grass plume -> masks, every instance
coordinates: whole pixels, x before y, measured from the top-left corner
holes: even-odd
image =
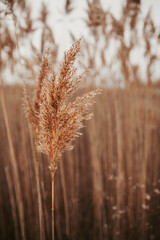
[[[49,54],[47,53],[43,56],[39,80],[36,89],[36,96],[33,104],[32,104],[25,88],[25,100],[28,119],[32,126],[35,137],[37,150],[49,156],[50,160],[50,169],[52,180],[52,231],[54,228],[54,221],[53,217],[54,207],[53,205],[54,201],[54,176],[60,160],[65,150],[71,150],[73,147],[71,143],[75,138],[81,135],[80,130],[83,126],[83,121],[88,120],[92,117],[92,113],[87,113],[89,106],[93,104],[95,96],[100,93],[100,90],[92,91],[81,97],[77,97],[75,101],[67,104],[68,100],[77,89],[82,78],[83,78],[83,74],[79,76],[75,76],[76,70],[77,70],[74,66],[77,54],[80,52],[80,48],[81,40],[74,43],[69,51],[65,52],[64,60],[60,66],[60,70],[59,74],[55,73],[50,73],[49,68]],[[51,239],[54,239],[54,232]]]

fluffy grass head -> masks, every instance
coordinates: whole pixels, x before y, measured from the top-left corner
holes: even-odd
[[[72,95],[77,89],[84,76],[84,74],[76,76],[77,69],[74,65],[77,55],[80,51],[81,40],[80,40],[73,44],[69,51],[65,52],[63,61],[60,67],[59,73],[51,72],[49,70],[49,54],[45,54],[42,59],[41,69],[40,71],[39,80],[36,87],[36,92],[33,104],[32,104],[25,88],[25,100],[28,119],[32,126],[36,142],[37,150],[47,154],[50,158],[50,169],[53,177],[63,153],[66,150],[70,150],[73,148],[72,141],[77,137],[81,135],[80,130],[83,126],[83,121],[88,120],[92,117],[92,113],[88,113],[89,107],[91,105],[95,102],[95,96],[100,93],[100,90],[91,91],[83,96],[75,98],[75,101],[70,101]]]

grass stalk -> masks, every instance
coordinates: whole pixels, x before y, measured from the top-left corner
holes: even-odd
[[[52,216],[52,240],[54,240],[54,175],[52,175],[52,210],[51,208]]]
[[[60,162],[60,172],[62,187],[64,202],[65,217],[66,231],[67,236],[69,236],[69,210],[68,206],[67,193],[66,189],[65,176],[63,164],[64,163]]]
[[[15,230],[15,239],[18,240],[19,240],[18,224],[18,222],[16,210],[16,204],[14,195],[13,186],[12,180],[10,175],[8,167],[5,167],[5,170],[6,178],[8,186],[10,198],[12,211],[13,218],[13,222]]]
[[[38,153],[36,149],[36,160],[35,165],[36,181],[37,186],[38,202],[38,208],[39,218],[40,234],[40,240],[43,240],[45,238],[44,235],[44,231],[43,218],[42,201],[41,196],[40,181],[39,165]]]
[[[25,102],[26,110],[28,119],[32,126],[36,142],[37,150],[49,156],[50,158],[50,164],[49,168],[51,173],[52,183],[52,240],[54,240],[54,179],[55,173],[58,167],[63,153],[67,150],[73,150],[72,141],[81,135],[80,130],[83,126],[83,120],[89,120],[94,114],[87,114],[88,109],[95,101],[94,99],[97,94],[100,94],[100,90],[92,91],[81,97],[77,97],[75,101],[68,103],[68,101],[79,86],[80,81],[84,78],[84,74],[75,77],[76,68],[73,66],[77,55],[80,51],[80,46],[81,40],[80,40],[74,43],[69,51],[65,52],[64,60],[60,66],[60,73],[51,72],[49,67],[51,63],[47,52],[42,59],[41,69],[38,83],[36,87],[36,95],[34,103],[33,105],[24,85]]]
[[[29,129],[29,134],[31,142],[31,144],[33,155],[33,161],[35,172],[36,181],[38,200],[38,209],[39,219],[40,235],[40,240],[41,240],[45,239],[44,228],[43,214],[42,203],[42,197],[40,185],[40,177],[39,162],[38,153],[36,149],[35,151],[35,146],[33,142],[33,136],[30,130],[30,127]]]
[[[25,231],[25,230],[24,211],[22,197],[22,193],[20,183],[21,182],[20,179],[17,165],[16,160],[15,152],[14,149],[13,142],[10,129],[8,117],[6,105],[5,100],[4,88],[3,83],[2,77],[0,80],[1,88],[1,101],[3,114],[6,128],[8,141],[10,152],[9,150],[10,156],[10,161],[12,169],[14,186],[15,186],[16,198],[18,209],[18,211],[20,223],[22,238],[24,240],[26,240]]]

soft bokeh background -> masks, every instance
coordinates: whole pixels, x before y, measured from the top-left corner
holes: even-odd
[[[23,68],[23,62],[22,58],[24,57],[29,59],[32,55],[33,50],[30,46],[30,42],[40,53],[41,50],[41,39],[43,28],[42,24],[38,21],[40,16],[41,11],[44,4],[48,12],[48,16],[45,23],[49,26],[53,36],[54,43],[58,46],[57,53],[57,59],[59,63],[62,60],[64,51],[68,50],[72,43],[76,40],[82,37],[87,41],[88,45],[94,45],[94,40],[92,35],[90,29],[86,23],[87,19],[87,13],[88,5],[86,0],[80,1],[74,0],[70,3],[72,11],[66,12],[65,8],[66,4],[66,0],[54,1],[50,0],[42,1],[41,0],[35,1],[27,0],[24,9],[27,5],[29,9],[28,17],[30,17],[32,21],[34,31],[32,31],[26,35],[25,39],[19,40],[19,43],[16,41],[16,50],[14,54],[19,60],[19,67],[17,64],[17,70]],[[142,32],[143,21],[149,12],[157,30],[159,29],[160,17],[159,13],[160,3],[158,0],[153,1],[149,0],[142,0],[136,28],[141,32]],[[134,65],[138,64],[140,66],[139,70],[144,79],[146,78],[147,59],[144,58],[145,44],[143,41],[143,36],[140,36],[141,39],[137,45],[130,54],[130,60]],[[105,12],[108,11],[118,20],[122,19],[123,13],[123,8],[127,2],[121,0],[117,1],[106,0],[101,0],[100,2]],[[99,49],[96,56],[98,66],[100,61],[98,56],[99,52],[104,50],[104,57],[108,59],[108,63],[110,63],[110,59],[114,56],[117,49],[117,43],[113,39],[109,47],[105,50],[105,43],[103,37],[99,34],[100,39],[96,42]],[[18,26],[15,22],[12,15],[5,15],[5,21],[6,21],[13,39],[16,40],[17,36],[19,33]],[[17,17],[17,20],[24,26],[27,19],[21,8],[20,9],[15,3],[13,9]],[[21,82],[21,79],[17,76],[11,76],[8,69],[5,72],[5,81],[8,83]],[[153,36],[152,45],[152,53],[160,54],[160,50]],[[159,64],[155,63],[156,66],[153,71],[156,79],[158,79],[160,75]],[[127,43],[127,39],[131,32],[126,26],[124,39]],[[45,38],[45,49],[52,46],[51,45],[46,34]],[[105,73],[105,78],[110,78],[110,67]],[[91,47],[90,50],[91,54],[94,55],[95,47]],[[116,63],[114,64],[115,72],[118,71],[118,67]],[[97,79],[97,83],[99,83],[100,79]],[[4,8],[4,4],[0,5]]]
[[[89,32],[87,27],[85,23],[82,19],[87,19],[87,13],[86,15],[87,5],[87,0],[73,0],[72,3],[73,11],[67,17],[64,10],[66,2],[65,0],[54,1],[52,0],[40,1],[42,0],[35,1],[27,0],[28,4],[32,6],[32,15],[34,18],[38,16],[41,7],[41,3],[44,2],[47,6],[51,15],[48,22],[53,29],[56,37],[55,38],[56,42],[60,44],[61,48],[61,54],[70,47],[72,41],[71,41],[69,33],[70,31],[77,39],[83,36],[88,39],[90,33]],[[155,23],[159,28],[160,22],[160,16],[159,12],[160,8],[160,0],[141,0],[141,13],[143,18],[148,12],[151,8],[151,14]],[[100,1],[105,11],[110,11],[118,20],[122,13],[122,8],[125,4],[124,0],[102,0]],[[36,38],[36,44],[39,44]]]

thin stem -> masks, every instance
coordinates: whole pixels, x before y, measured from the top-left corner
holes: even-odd
[[[38,153],[37,152],[37,147],[36,149],[36,162],[35,166],[36,176],[37,189],[38,197],[38,206],[39,216],[40,232],[40,240],[43,240],[45,238],[44,235],[43,217],[42,210],[42,203],[41,196],[40,181],[39,165]],[[37,145],[37,140],[36,143]]]
[[[61,160],[60,163],[60,173],[62,185],[62,188],[64,201],[65,217],[66,229],[66,233],[69,237],[69,213],[68,202],[67,195],[66,186],[65,179],[64,168]]]
[[[0,93],[2,109],[4,117],[4,119],[7,135],[8,140],[10,157],[10,161],[12,169],[14,186],[15,186],[16,198],[17,203],[18,211],[20,222],[20,226],[22,238],[24,240],[26,239],[25,232],[25,227],[24,212],[23,201],[22,197],[22,193],[20,183],[20,177],[19,175],[17,163],[15,153],[13,142],[11,134],[11,131],[9,123],[8,116],[5,99],[4,89],[3,82],[2,78],[0,78]]]
[[[11,205],[12,209],[13,220],[15,221],[13,221],[15,232],[15,239],[18,240],[19,240],[18,224],[17,216],[16,207],[16,202],[14,196],[14,191],[13,184],[10,174],[8,167],[5,167],[6,180],[7,180],[8,187],[10,198]]]
[[[52,176],[52,211],[51,209],[52,213],[52,240],[54,240],[54,176]]]
[[[42,198],[40,183],[40,174],[39,163],[39,159],[37,150],[38,142],[38,138],[35,138],[35,143],[36,143],[34,146],[33,140],[33,136],[30,130],[30,127],[29,129],[29,133],[31,144],[32,149],[33,153],[33,160],[35,172],[36,182],[37,187],[38,203],[38,211],[39,219],[40,235],[40,240],[45,240],[45,233],[43,217]]]

